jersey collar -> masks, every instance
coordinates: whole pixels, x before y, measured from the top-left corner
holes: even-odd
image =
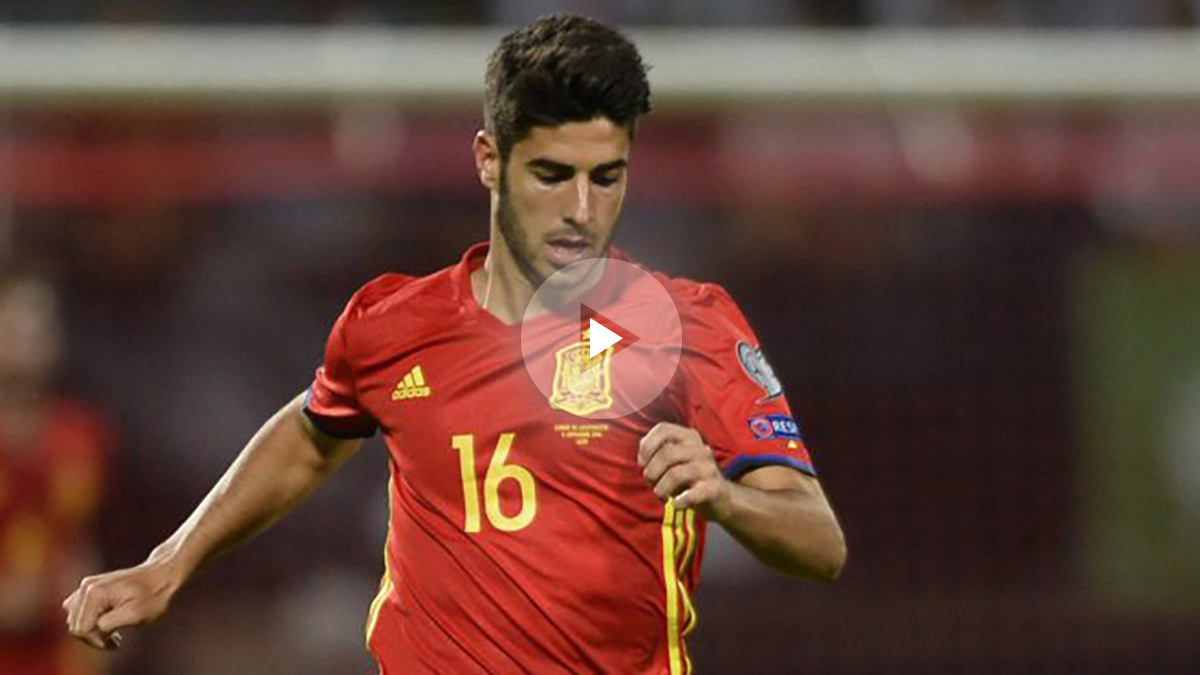
[[[520,328],[520,323],[509,325],[502,322],[491,313],[478,304],[475,298],[471,282],[471,274],[484,264],[490,246],[490,242],[480,242],[469,247],[464,253],[460,261],[453,269],[452,275],[459,305],[473,315],[483,315],[485,321],[489,320],[500,326]],[[585,301],[591,298],[607,298],[620,283],[618,276],[611,273],[611,265],[600,282],[585,297]],[[610,245],[607,258],[637,264],[625,251]]]

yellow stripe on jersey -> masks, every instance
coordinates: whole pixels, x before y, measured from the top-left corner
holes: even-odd
[[[674,531],[675,541],[674,556],[676,563],[677,574],[681,574],[683,567],[682,562],[686,544],[686,533],[684,527],[684,515],[686,511],[682,511],[676,510],[674,517]]]
[[[674,526],[675,546],[674,553],[675,559],[678,594],[682,603],[683,612],[680,619],[680,623],[683,627],[682,634],[686,634],[686,627],[691,620],[690,602],[685,584],[686,568],[686,562],[685,558],[687,549],[691,546],[687,538],[686,525],[686,515],[691,510],[676,510],[674,518]]]
[[[685,524],[687,540],[687,545],[681,565],[681,570],[686,570],[690,567],[695,549],[695,511],[691,509],[685,510]]]
[[[425,381],[423,374],[422,368],[419,364],[412,369],[411,374],[415,383],[415,386],[422,387],[420,386],[425,386]]]
[[[687,637],[694,631],[697,621],[697,619],[693,604],[690,598],[690,594],[681,582],[680,587],[680,593],[684,607],[684,613],[685,619],[683,628],[681,633],[681,637]],[[686,659],[687,654],[686,645],[684,645],[683,650]]]
[[[698,620],[686,581],[695,550],[696,539],[695,524],[695,510],[686,509],[681,511],[673,510],[672,520],[673,560],[675,564],[676,596],[682,607],[682,613],[675,624],[679,632],[678,651],[682,659],[682,673],[692,673],[692,666],[684,638],[694,632]]]
[[[365,632],[365,640],[368,651],[370,651],[370,644],[382,607],[395,588],[389,557],[391,539],[392,505],[394,501],[393,481],[389,479],[388,484],[389,513],[388,522],[388,535],[386,539],[383,553],[384,565],[384,573],[381,580],[379,591],[370,606]]]
[[[678,586],[676,570],[675,511],[672,500],[665,502],[662,527],[663,573],[666,598],[666,606],[669,671],[671,675],[682,675],[684,671],[684,663],[681,657],[678,604]]]
[[[391,579],[390,570],[390,565],[385,561],[385,571],[380,583],[380,588],[375,598],[371,604],[365,631],[365,639],[368,650],[370,649],[370,643],[383,605],[394,589],[394,585]]]
[[[687,588],[683,580],[689,571],[695,549],[696,534],[694,525],[695,511],[689,508],[681,520],[686,533],[687,544],[680,565],[680,592],[685,609],[686,621],[681,635],[686,637],[694,631],[697,621],[697,616]],[[684,651],[684,656],[687,660],[686,645]],[[690,660],[689,660],[688,672],[690,672]]]

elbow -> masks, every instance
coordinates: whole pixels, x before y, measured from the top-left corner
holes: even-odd
[[[816,581],[829,583],[835,581],[841,574],[847,559],[847,548],[844,536],[840,528],[835,523],[819,541],[793,553],[785,564],[775,566],[782,572],[790,576]]]
[[[822,552],[820,563],[817,567],[815,577],[818,581],[833,582],[840,576],[847,559],[847,548],[843,534],[840,528],[836,528],[829,541]]]

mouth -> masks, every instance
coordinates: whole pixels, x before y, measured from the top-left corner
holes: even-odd
[[[545,250],[547,259],[557,268],[561,268],[587,258],[591,248],[590,240],[586,237],[578,235],[557,235],[546,239]]]

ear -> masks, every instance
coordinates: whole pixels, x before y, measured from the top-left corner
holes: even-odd
[[[498,147],[494,138],[484,130],[480,130],[475,135],[472,146],[479,178],[482,185],[490,190],[498,189],[499,183],[500,160]]]

